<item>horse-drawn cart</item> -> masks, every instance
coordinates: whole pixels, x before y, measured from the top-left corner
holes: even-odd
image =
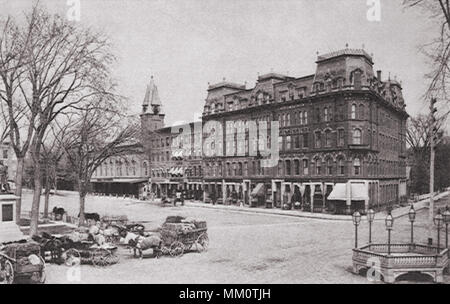
[[[62,255],[63,255],[64,262],[67,266],[71,266],[83,264],[93,264],[91,265],[102,267],[118,263],[119,258],[116,254],[117,248],[116,246],[106,244],[102,245],[98,245],[94,242],[88,241],[73,242],[71,248],[67,249]]]
[[[45,273],[45,262],[40,253],[40,248],[39,244],[32,242],[26,243],[13,243],[5,246],[0,252],[0,283],[12,284],[17,278],[26,278],[38,283],[44,283],[46,278]]]
[[[174,257],[182,256],[186,251],[195,250],[200,252],[208,250],[209,240],[207,232],[206,222],[196,222],[194,223],[164,223],[161,230],[162,247],[161,250],[163,254],[169,254]]]

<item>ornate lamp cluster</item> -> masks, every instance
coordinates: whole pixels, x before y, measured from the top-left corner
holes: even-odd
[[[445,245],[448,249],[448,227],[450,223],[450,211],[449,206],[446,206],[446,210],[442,213],[439,209],[433,220],[437,228],[437,247],[438,253],[440,250],[440,231],[444,224],[446,229],[446,234]],[[385,227],[388,233],[388,254],[391,254],[391,232],[393,229],[394,223],[394,219],[390,210],[389,210],[387,215],[385,219]],[[416,212],[412,203],[411,207],[408,213],[408,217],[411,224],[411,237],[410,241],[412,246],[414,243],[414,223],[416,219]],[[355,227],[355,248],[359,247],[358,246],[358,227],[361,221],[361,215],[359,211],[355,211],[352,216],[353,223]],[[369,223],[369,244],[372,243],[372,224],[375,218],[375,213],[373,209],[369,209],[367,213],[367,219]]]

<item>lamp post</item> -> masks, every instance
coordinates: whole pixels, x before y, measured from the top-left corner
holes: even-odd
[[[443,214],[444,221],[446,228],[446,248],[448,248],[448,226],[450,222],[450,212],[449,207],[447,204],[445,212]]]
[[[390,210],[385,220],[385,225],[388,232],[388,255],[392,254],[391,253],[391,230],[393,229],[394,219],[391,213],[391,211]]]
[[[373,243],[372,242],[372,224],[374,220],[375,216],[375,213],[373,209],[369,209],[367,214],[367,218],[369,222],[369,244]]]
[[[413,203],[412,205],[411,203],[411,207],[408,213],[409,220],[411,223],[411,244],[414,244],[414,234],[413,227],[416,215],[416,211],[415,211]]]
[[[352,216],[353,223],[355,227],[355,248],[358,248],[358,226],[360,223],[361,219],[361,215],[357,210]]]
[[[440,230],[444,221],[443,215],[441,213],[439,209],[438,212],[434,218],[433,220],[435,225],[437,226],[437,250],[439,254],[440,248]]]

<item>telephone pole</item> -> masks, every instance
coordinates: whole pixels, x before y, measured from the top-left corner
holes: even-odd
[[[437,112],[437,108],[435,107],[436,99],[432,97],[430,104],[430,129],[429,127],[430,133],[430,199],[429,208],[428,231],[428,242],[431,246],[433,242],[433,231],[434,225],[433,221],[434,217],[434,172],[435,152],[434,148],[435,144],[435,137],[437,134],[437,130],[435,113]]]

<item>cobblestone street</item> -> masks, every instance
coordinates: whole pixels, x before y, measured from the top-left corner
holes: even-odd
[[[151,250],[143,260],[133,259],[131,252],[120,248],[120,263],[106,268],[97,268],[87,265],[81,266],[81,283],[317,283],[370,283],[365,277],[355,275],[350,272],[352,263],[351,259],[354,242],[354,227],[351,221],[333,221],[275,215],[237,212],[195,207],[161,207],[157,205],[128,199],[89,196],[87,200],[87,212],[97,212],[102,215],[116,215],[125,214],[133,221],[143,221],[147,228],[155,228],[162,223],[167,215],[180,215],[206,220],[208,224],[208,232],[210,241],[209,250],[204,253],[190,252],[179,258],[163,257],[159,259],[151,258]],[[78,211],[77,194],[65,192],[52,197],[50,209],[54,206],[64,207],[70,215],[76,215]],[[393,242],[408,242],[410,233],[410,224],[406,216],[395,220],[393,235]],[[68,266],[47,265],[47,283],[71,283],[67,278]],[[426,239],[426,226],[427,210],[420,210],[418,216],[415,232],[418,241],[424,243]],[[384,226],[384,219],[379,215],[373,227],[374,242],[386,242],[387,236]],[[359,228],[360,244],[366,242],[368,237],[368,224],[363,220]],[[32,193],[26,192],[24,199],[24,210],[28,210]],[[440,240],[446,240],[443,233]],[[445,282],[450,282],[448,275]]]

